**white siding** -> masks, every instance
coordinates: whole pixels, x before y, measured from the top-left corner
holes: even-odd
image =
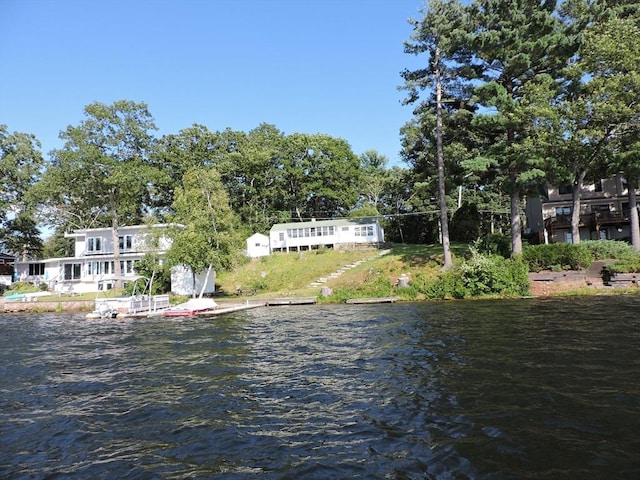
[[[255,233],[246,240],[246,246],[247,256],[254,258],[269,255],[270,251],[269,246],[269,237],[265,235],[259,233]]]
[[[274,225],[270,232],[270,244],[272,250],[297,250],[303,248],[314,248],[324,245],[336,246],[354,244],[376,244],[384,241],[384,234],[376,219],[339,219],[335,220],[303,222]]]

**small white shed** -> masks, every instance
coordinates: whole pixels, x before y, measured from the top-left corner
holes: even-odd
[[[256,233],[246,239],[246,248],[247,256],[254,258],[270,255],[269,242],[269,237],[260,233]]]
[[[215,270],[211,270],[207,277],[207,269],[195,275],[195,286],[194,279],[191,268],[184,265],[171,267],[171,292],[177,295],[189,296],[192,295],[198,295],[202,292],[208,294],[215,293],[215,286],[216,274]]]

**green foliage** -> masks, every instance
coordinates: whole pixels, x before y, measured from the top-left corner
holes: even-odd
[[[381,275],[375,275],[367,280],[362,285],[345,287],[335,289],[331,298],[332,301],[342,302],[351,298],[364,297],[381,298],[393,296],[395,292],[394,284],[387,278]]]
[[[637,254],[633,257],[625,258],[617,261],[613,264],[608,266],[609,270],[616,273],[640,273],[640,254]]]
[[[532,245],[527,246],[523,252],[523,259],[528,264],[530,271],[553,270],[578,270],[586,268],[593,262],[594,256],[589,247],[583,244],[555,243],[554,244]]]
[[[28,210],[27,194],[39,176],[44,162],[40,150],[40,144],[34,135],[17,132],[10,133],[6,125],[0,125],[0,222],[5,220],[5,214],[10,210],[21,212]]]
[[[252,288],[256,291],[263,291],[267,289],[268,287],[268,283],[263,278],[259,278],[254,281],[251,285]]]
[[[50,224],[84,228],[95,226],[135,225],[141,221],[143,208],[151,195],[150,186],[154,184],[158,172],[149,162],[149,153],[154,141],[151,131],[157,129],[146,104],[120,100],[110,105],[94,102],[84,108],[86,119],[77,126],[69,126],[59,136],[65,141],[64,148],[51,152],[52,160],[41,180],[32,193],[37,200],[47,207],[45,211],[50,212]]]
[[[509,258],[511,254],[511,240],[509,236],[502,234],[491,234],[480,238],[474,243],[474,247],[479,253],[491,255],[499,255],[505,258]]]
[[[218,272],[216,280],[221,290],[229,294],[234,294],[238,285],[245,290],[252,288],[261,291],[267,291],[281,295],[287,295],[292,291],[304,289],[301,295],[317,294],[318,288],[307,289],[309,284],[349,264],[359,261],[372,255],[371,251],[360,250],[348,251],[326,249],[301,252],[279,253],[263,257],[258,260],[247,261],[245,265],[230,270]]]
[[[61,257],[69,257],[74,256],[74,252],[75,242],[73,238],[64,238],[64,229],[58,228],[51,236],[44,241],[42,255],[43,258]]]
[[[451,241],[470,242],[476,241],[479,237],[481,220],[476,203],[464,202],[454,213],[449,226]]]
[[[133,281],[127,281],[124,286],[124,295],[132,295],[134,294],[139,295],[146,291],[148,280],[144,278],[140,278]]]
[[[182,264],[189,266],[195,275],[206,270],[210,265],[217,271],[230,268],[235,264],[240,253],[242,241],[238,234],[238,221],[230,207],[227,193],[221,182],[218,172],[214,169],[194,169],[185,172],[182,184],[175,192],[173,207],[175,211],[175,223],[183,225],[169,230],[174,240],[168,253],[169,264],[173,266]]]
[[[37,292],[38,288],[33,285],[32,283],[19,281],[20,282],[14,282],[11,286],[11,290],[6,291],[4,296],[19,293],[28,293]]]
[[[41,254],[43,249],[43,243],[40,237],[40,233],[35,220],[31,215],[23,213],[8,221],[5,228],[0,228],[0,240],[8,251],[20,257],[29,258],[41,258]]]
[[[492,256],[480,254],[474,251],[470,259],[441,274],[438,278],[430,279],[420,276],[415,279],[421,292],[428,298],[435,299],[454,298],[458,299],[488,296],[523,296],[529,293],[528,269],[526,264],[520,256],[508,259],[498,256]]]
[[[135,263],[135,269],[136,273],[150,280],[153,279],[153,283],[151,286],[151,295],[166,293],[171,290],[171,270],[169,266],[164,263],[160,263],[158,256],[154,254],[146,254],[143,259]],[[144,288],[144,285],[138,285],[137,291],[140,291],[140,287]]]
[[[638,256],[638,252],[629,244],[624,242],[608,240],[587,240],[580,243],[590,250],[595,260],[612,259],[630,259]]]
[[[640,252],[636,251],[631,245],[625,242],[606,240],[599,240],[595,241],[584,241],[580,243],[590,250],[595,260],[611,259],[615,259],[615,262],[607,267],[610,271],[618,273],[635,273],[640,272]]]

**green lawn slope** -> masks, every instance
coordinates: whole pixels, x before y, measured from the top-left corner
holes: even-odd
[[[400,245],[382,249],[346,250],[323,249],[311,251],[287,253],[278,253],[252,260],[230,272],[220,272],[217,277],[217,284],[221,292],[226,295],[235,295],[238,287],[242,289],[242,296],[273,297],[287,297],[318,296],[324,286],[343,296],[351,297],[366,296],[387,296],[389,291],[380,292],[379,284],[395,284],[402,275],[410,277],[420,272],[426,275],[437,275],[442,265],[442,245],[435,245]],[[468,244],[453,244],[452,249],[455,258],[460,258],[468,252]],[[334,297],[333,301],[343,299]]]

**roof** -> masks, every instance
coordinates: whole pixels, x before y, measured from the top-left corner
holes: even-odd
[[[151,228],[161,228],[178,227],[182,227],[182,225],[174,223],[167,224],[156,224],[148,225],[144,224],[140,225],[136,225],[122,226],[118,227],[118,232],[121,232],[131,230],[143,230]],[[112,231],[112,227],[96,227],[98,228],[77,229],[63,235],[67,238],[80,237],[84,236],[88,234],[100,232],[108,232]]]
[[[258,232],[256,233],[247,238],[250,239],[254,239],[258,238],[262,239],[266,239],[270,238],[268,236]]]
[[[298,228],[318,227],[327,226],[340,226],[363,225],[378,224],[378,217],[355,217],[353,218],[342,218],[326,220],[315,220],[304,222],[297,222],[277,224],[273,225],[270,231],[281,231],[289,229]]]

